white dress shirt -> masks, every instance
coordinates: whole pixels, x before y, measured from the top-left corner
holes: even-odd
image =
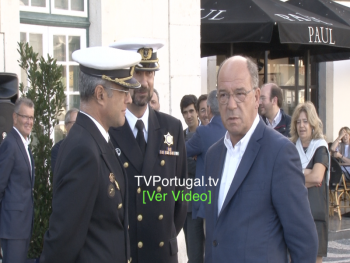
[[[16,130],[20,137],[24,145],[24,147],[26,150],[29,161],[30,167],[31,169],[30,170],[32,174],[32,165],[30,156],[28,146],[29,148],[29,144],[30,142],[28,138],[26,140],[22,135],[18,130],[18,129],[14,127],[12,127]]]
[[[93,117],[86,113],[82,111],[79,112],[82,113],[89,117],[95,124],[101,133],[102,135],[105,139],[108,144],[109,141],[109,136],[108,132],[104,129],[100,123],[96,121]]]
[[[223,171],[221,179],[218,200],[218,214],[220,213],[221,209],[237,170],[243,156],[251,137],[257,126],[259,122],[259,116],[258,113],[250,129],[240,141],[233,147],[230,137],[229,132],[227,131],[224,138],[224,143],[227,149]]]
[[[127,109],[126,108],[126,113],[125,115],[131,129],[133,133],[135,138],[136,138],[138,130],[137,131],[136,124],[137,120],[142,120],[144,124],[144,129],[143,129],[145,141],[146,141],[147,144],[148,138],[148,125],[149,111],[148,104],[146,110],[144,114],[141,118],[138,118],[134,115]]]
[[[279,110],[272,123],[270,123],[268,118],[266,118],[267,126],[274,128],[278,125],[282,118],[282,115],[281,110]]]

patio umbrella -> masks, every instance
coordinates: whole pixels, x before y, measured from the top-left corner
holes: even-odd
[[[320,15],[350,26],[350,8],[330,0],[288,0],[287,3],[315,13],[318,15]]]
[[[336,21],[350,26],[350,8],[346,6],[342,5],[330,0],[289,0],[287,3],[315,13],[320,16],[329,18]],[[320,56],[316,56],[316,60],[320,61],[325,60],[323,61],[334,60],[339,60],[343,58],[350,58],[350,52],[336,52],[338,53]]]
[[[344,23],[314,13],[293,5],[277,0],[202,0],[201,5],[201,56],[220,55],[220,54],[229,55],[233,53],[243,53],[253,55],[263,51],[270,50],[270,57],[275,58],[280,57],[303,56],[308,49],[311,55],[327,55],[336,53],[340,53],[344,54],[350,50],[350,27]],[[346,60],[350,56],[341,58]]]

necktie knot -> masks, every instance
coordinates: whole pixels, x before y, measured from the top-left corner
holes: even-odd
[[[142,120],[137,120],[136,125],[135,125],[139,133],[141,130],[143,133],[144,125],[144,124]]]

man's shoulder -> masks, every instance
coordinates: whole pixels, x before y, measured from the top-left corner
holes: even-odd
[[[287,122],[285,123],[290,123],[291,121],[291,116],[287,114],[282,110],[284,109],[281,109],[282,115],[282,120],[285,120]]]
[[[279,132],[269,127],[265,126],[264,128],[265,128],[263,133],[262,136],[262,140],[265,141],[271,141],[274,143],[270,146],[274,147],[278,145],[282,145],[290,143],[291,144],[292,144],[290,140]]]
[[[17,139],[21,139],[17,133],[13,128],[7,135],[0,145],[0,148],[3,147],[13,146]]]
[[[224,137],[223,137],[220,139],[208,148],[208,150],[206,154],[206,156],[213,154],[215,155],[217,152],[221,151],[223,147],[226,147],[224,143]]]
[[[61,140],[55,144],[54,145],[52,148],[52,152],[54,150],[56,150],[60,148],[60,146],[64,140],[63,138],[62,140]]]
[[[260,141],[259,141],[262,147],[262,151],[267,153],[271,156],[275,156],[277,157],[281,152],[288,151],[297,152],[295,146],[289,139],[279,132],[266,126],[265,132],[264,133]],[[288,156],[280,156],[284,158]]]
[[[79,125],[74,125],[65,139],[61,141],[61,143],[59,147],[63,147],[67,148],[78,149],[82,150],[83,149],[91,149],[98,148],[96,143],[90,132],[83,127]]]

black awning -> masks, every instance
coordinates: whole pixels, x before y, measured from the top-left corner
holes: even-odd
[[[288,0],[287,3],[301,8],[333,20],[350,26],[350,8],[346,6],[342,5],[330,0]]]
[[[240,53],[260,52],[265,50],[269,50],[277,56],[284,56],[284,53],[292,53],[298,55],[302,55],[305,50],[310,50],[310,55],[329,54],[333,52],[343,52],[350,51],[350,27],[341,21],[331,19],[299,7],[277,0],[202,0],[201,13],[201,47],[202,56],[225,54],[226,56],[233,49],[235,54]]]

